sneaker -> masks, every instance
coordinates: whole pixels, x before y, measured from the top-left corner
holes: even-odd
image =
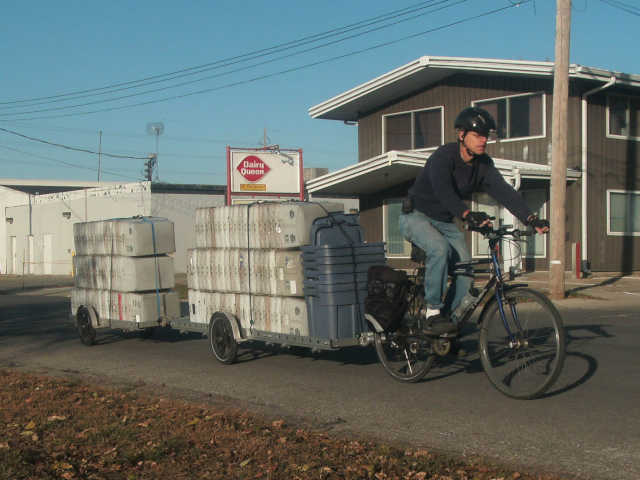
[[[442,335],[448,333],[452,333],[457,331],[457,325],[445,316],[440,314],[428,317],[425,321],[423,327],[423,332],[432,335]]]

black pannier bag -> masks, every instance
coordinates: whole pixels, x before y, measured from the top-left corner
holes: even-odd
[[[387,266],[373,266],[368,269],[368,294],[365,300],[365,318],[371,323],[375,330],[393,331],[397,329],[408,307],[407,292],[409,283],[406,272],[395,270]]]

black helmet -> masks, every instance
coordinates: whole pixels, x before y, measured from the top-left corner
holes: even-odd
[[[496,125],[495,121],[489,112],[481,108],[475,107],[467,107],[459,113],[455,121],[454,127],[465,132],[469,131],[473,131],[483,136],[488,137],[491,132],[496,130]]]

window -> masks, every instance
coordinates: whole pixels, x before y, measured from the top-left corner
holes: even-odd
[[[520,243],[520,249],[519,254],[525,258],[546,258],[546,236],[542,235],[534,235],[536,236],[523,237]],[[520,193],[531,210],[541,218],[546,218],[546,213],[547,193],[545,189],[531,189],[529,190],[521,190]],[[501,217],[501,208],[495,200],[486,193],[474,194],[472,208],[476,211],[484,211],[489,215],[496,218],[494,225],[504,220]],[[472,237],[472,257],[486,257],[489,253],[489,248],[488,241],[482,235],[477,232],[473,232]],[[504,250],[503,255],[504,260],[514,260],[517,252],[513,250],[508,251]],[[513,219],[514,223],[519,223],[515,216]],[[524,228],[521,224],[518,228]],[[506,244],[502,247],[507,248]],[[510,219],[507,223],[511,223]]]
[[[626,236],[640,236],[640,191],[607,190],[607,231],[608,235]]]
[[[493,221],[494,225],[499,224],[500,214],[500,208],[497,202],[486,193],[477,193],[473,195],[472,210],[477,211],[482,211],[486,213],[490,216],[497,219]],[[472,257],[486,257],[490,254],[488,240],[484,238],[479,232],[472,232]]]
[[[640,98],[625,97],[619,96],[609,96],[607,110],[607,136],[616,138],[640,140]]]
[[[535,93],[498,98],[473,102],[473,105],[487,110],[496,119],[497,129],[497,135],[499,139],[518,139],[545,136],[545,95],[541,93]]]
[[[523,237],[521,242],[522,256],[526,258],[546,258],[546,235],[537,235]],[[541,189],[535,190],[521,190],[520,192],[526,203],[533,213],[538,215],[539,218],[546,219],[546,212],[547,194],[546,190]]]
[[[416,150],[434,148],[439,146],[444,142],[442,125],[443,123],[443,107],[436,107],[428,109],[385,115],[383,117],[383,153],[392,150]]]
[[[411,250],[411,244],[405,240],[399,229],[398,223],[398,219],[401,212],[401,199],[391,199],[384,202],[383,212],[384,234],[384,240],[386,243],[388,257],[409,257]]]

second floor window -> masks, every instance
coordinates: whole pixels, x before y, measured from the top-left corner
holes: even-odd
[[[416,150],[434,148],[440,146],[443,142],[443,136],[442,123],[443,111],[442,107],[435,107],[435,108],[385,115],[383,117],[383,153],[392,150]]]
[[[473,105],[487,110],[495,118],[497,125],[497,135],[499,139],[518,139],[532,137],[541,137],[545,136],[545,123],[544,94],[540,93],[535,93],[497,98],[486,100],[474,101]]]
[[[608,113],[607,120],[608,128],[607,135],[611,137],[640,140],[640,98],[636,98],[619,96],[608,96]]]

